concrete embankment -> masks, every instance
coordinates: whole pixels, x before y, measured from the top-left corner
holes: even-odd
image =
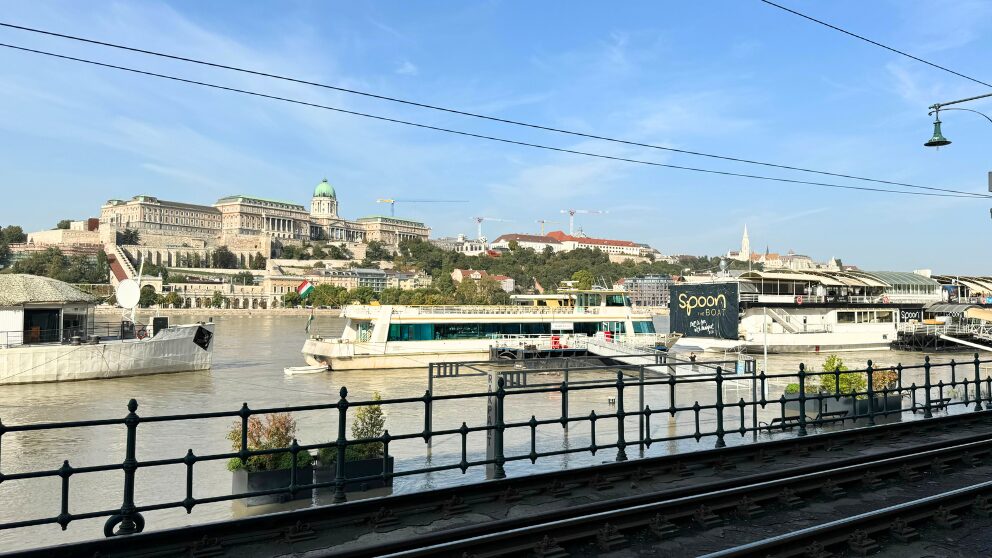
[[[175,317],[193,316],[197,317],[208,316],[259,316],[266,315],[289,316],[302,316],[309,315],[312,311],[316,317],[339,317],[341,309],[317,309],[313,310],[300,308],[252,309],[191,308],[181,308],[177,309],[169,308],[139,308],[136,313],[140,316],[148,316],[153,315]],[[96,314],[103,316],[119,316],[123,309],[108,307],[96,307]]]

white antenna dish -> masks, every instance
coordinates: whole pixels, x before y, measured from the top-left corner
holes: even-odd
[[[126,309],[132,309],[138,305],[140,298],[140,288],[137,282],[131,279],[126,279],[119,282],[116,291],[116,297],[118,305]]]

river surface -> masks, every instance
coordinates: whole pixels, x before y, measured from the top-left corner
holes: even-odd
[[[282,368],[304,364],[300,353],[307,317],[260,315],[221,317],[217,321],[212,370],[131,378],[0,387],[0,421],[6,425],[116,418],[126,416],[128,399],[137,399],[139,416],[238,410],[244,401],[254,408],[337,402],[340,387],[347,386],[349,400],[369,400],[377,392],[385,399],[423,396],[428,384],[426,369],[340,372],[287,376]],[[125,432],[123,426],[96,426],[81,428],[4,434],[0,440],[0,473],[58,469],[66,459],[74,467],[119,463],[124,460]],[[194,421],[143,423],[137,428],[138,461],[181,457],[191,448],[198,456],[231,451],[225,436],[234,420],[224,418]],[[0,523],[56,516],[61,502],[60,479],[52,478],[0,482]],[[123,477],[122,471],[79,474],[70,478],[69,509],[73,513],[120,508]],[[105,519],[73,521],[64,533],[56,524],[0,531],[0,551],[100,537]],[[420,439],[392,443],[390,449],[398,470],[459,463],[463,446],[459,434],[435,437],[429,445]],[[136,477],[136,502],[141,505],[182,500],[185,496],[185,466],[142,467]],[[223,502],[196,506],[189,516],[182,508],[145,513],[147,530],[227,519],[248,513],[240,503]],[[509,395],[506,410],[507,422],[557,418],[561,411],[561,394],[555,393]],[[478,400],[435,403],[433,429],[485,425],[485,399]],[[509,476],[614,460],[616,449],[581,453],[508,463]],[[575,422],[566,429],[557,424],[538,427],[535,440],[539,452],[588,446],[591,435],[588,422]],[[473,467],[464,474],[458,470],[396,478],[393,493],[485,480],[484,467]],[[326,443],[336,439],[337,410],[296,412],[300,444]],[[201,497],[231,494],[231,475],[223,461],[201,462],[194,467],[194,496]],[[570,393],[570,417],[614,412],[615,387]],[[387,429],[394,435],[422,431],[424,408],[423,403],[386,406]],[[921,363],[923,354],[887,352],[843,354],[848,366],[860,368],[869,357],[878,366]],[[435,394],[474,393],[486,391],[485,376],[435,380]],[[693,432],[692,414],[673,421],[661,415],[651,418],[650,433],[656,437]],[[770,355],[769,370],[794,372],[802,361],[817,371],[826,355]],[[713,448],[713,438],[703,438],[703,442],[655,443],[645,455]],[[713,388],[698,384],[680,390],[678,405],[713,403]],[[529,427],[507,432],[506,455],[526,455],[531,443]],[[657,410],[669,405],[666,386],[645,388],[644,403]],[[749,383],[729,381],[724,394],[725,401],[752,400]],[[616,419],[602,420],[597,425],[596,442],[605,445],[616,441]],[[485,435],[470,433],[465,449],[470,460],[485,458]],[[634,411],[639,403],[636,389],[625,390],[625,409]],[[342,327],[340,319],[320,317],[322,332]],[[628,440],[638,437],[637,420],[627,419],[624,430]],[[778,397],[787,380],[772,383],[768,396]],[[966,360],[971,356],[942,354],[933,361]],[[581,374],[577,379],[610,379],[614,374]],[[751,436],[728,438],[728,444],[751,442]],[[770,420],[778,411],[764,409],[758,420]],[[316,503],[329,503],[328,494],[318,493]],[[702,429],[712,429],[713,417],[703,419]],[[667,318],[658,319],[659,331],[667,330]],[[561,382],[560,375],[548,375],[546,382]],[[632,458],[637,456],[637,448],[627,449]]]

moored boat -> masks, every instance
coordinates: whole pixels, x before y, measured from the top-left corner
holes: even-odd
[[[167,318],[156,318],[151,325],[137,324],[126,318],[110,322],[98,322],[94,311],[95,301],[93,297],[66,283],[49,278],[20,274],[0,274],[0,385],[98,379],[210,369],[213,345],[214,323],[201,323],[169,326]]]
[[[510,305],[478,306],[442,306],[356,305],[346,306],[341,313],[346,321],[340,338],[327,338],[315,333],[306,340],[302,351],[308,364],[336,370],[410,368],[426,366],[433,362],[448,362],[486,358],[491,348],[498,344],[543,344],[552,350],[561,349],[587,338],[598,336],[616,340],[640,339],[647,344],[656,337],[651,314],[632,308],[624,292],[615,290],[572,290],[556,294],[512,296]]]

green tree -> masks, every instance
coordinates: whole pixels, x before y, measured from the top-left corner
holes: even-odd
[[[0,240],[0,268],[5,266],[10,262],[11,252],[9,246],[4,240]]]
[[[139,306],[143,308],[147,308],[157,303],[158,299],[154,289],[151,285],[145,285],[140,289]]]
[[[345,260],[349,260],[353,258],[351,251],[347,248],[345,244],[342,243],[338,245],[329,245],[327,251],[327,257],[331,259]]]
[[[571,280],[572,280],[577,282],[576,286],[578,289],[587,290],[592,288],[594,277],[592,273],[587,270],[580,270],[572,273]]]
[[[213,253],[213,262],[215,268],[230,269],[236,269],[240,267],[238,257],[225,246],[219,246]]]
[[[365,260],[376,261],[389,261],[393,260],[393,255],[385,246],[382,242],[373,240],[367,243],[366,250]]]
[[[311,250],[311,254],[314,259],[323,259],[327,257],[326,253],[319,245],[315,245]]]
[[[318,261],[313,264],[313,268],[318,269],[325,269],[326,265],[321,261]]]
[[[2,238],[3,242],[7,244],[16,244],[26,242],[27,236],[23,231],[22,227],[14,225],[10,225],[1,229],[0,230],[0,238]]]
[[[215,290],[211,298],[211,306],[214,308],[223,308],[225,300],[221,292]]]
[[[302,300],[300,294],[294,291],[291,291],[284,294],[282,298],[284,306],[289,307],[295,307],[300,305]]]
[[[455,299],[458,304],[478,304],[478,287],[475,281],[469,279],[465,279],[459,283],[455,292]]]
[[[508,243],[508,247],[511,252],[515,252],[520,249],[519,241],[515,240],[510,240]]]
[[[348,292],[351,297],[363,304],[367,304],[376,298],[376,293],[370,287],[362,286]]]
[[[126,228],[124,230],[116,234],[116,243],[119,245],[136,245],[140,244],[140,233],[136,229]]]
[[[249,258],[249,269],[256,270],[264,270],[266,267],[267,260],[261,253],[257,253]]]
[[[242,271],[232,276],[232,280],[234,284],[251,286],[255,284],[255,277],[253,273],[249,271]]]
[[[67,219],[63,219],[58,222],[56,226],[56,229],[60,229],[65,230],[69,229],[71,225],[71,221]]]
[[[182,299],[177,293],[173,291],[166,294],[163,299],[163,304],[169,307],[176,308],[180,307],[182,304]]]

